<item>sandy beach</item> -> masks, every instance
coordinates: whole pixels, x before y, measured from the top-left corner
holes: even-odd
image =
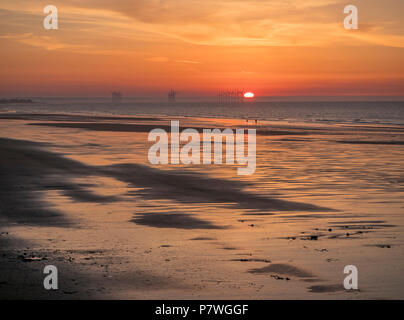
[[[404,129],[399,126],[375,125],[339,125],[261,122],[257,125],[247,125],[245,120],[231,119],[103,116],[36,113],[1,113],[0,118],[0,299],[333,299],[404,299],[404,293],[404,183]],[[169,130],[170,120],[179,120],[182,128],[257,128],[257,170],[253,176],[237,176],[235,166],[171,165],[152,165],[147,161],[148,134],[154,127]],[[43,288],[43,267],[54,264],[59,270],[59,290],[47,291]],[[345,265],[356,265],[359,270],[359,291],[346,291],[343,286]]]

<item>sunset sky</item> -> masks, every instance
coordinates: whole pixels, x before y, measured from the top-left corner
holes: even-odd
[[[108,96],[112,90],[121,90],[128,96],[162,94],[172,87],[190,95],[213,95],[222,88],[245,88],[262,96],[325,95],[404,95],[404,41],[403,0],[362,0],[356,1],[334,0],[86,0],[1,0],[0,8],[0,96]],[[56,5],[59,15],[59,30],[47,30],[43,29],[44,7],[49,4]],[[357,5],[359,12],[359,30],[344,30],[344,7],[349,4]]]

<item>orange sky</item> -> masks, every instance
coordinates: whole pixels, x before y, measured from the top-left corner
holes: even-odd
[[[172,0],[61,0],[54,1],[19,0],[3,0],[0,4],[0,96],[26,95],[108,96],[112,90],[122,90],[126,96],[143,96],[164,93],[172,86],[186,95],[213,95],[222,88],[244,88],[262,95],[404,95],[404,23],[401,18],[404,7],[403,0],[366,0],[354,1],[328,0]],[[45,30],[42,25],[44,7],[49,4],[57,6],[59,13],[59,30]],[[359,10],[359,30],[347,30],[343,29],[344,7],[348,4],[355,4]]]

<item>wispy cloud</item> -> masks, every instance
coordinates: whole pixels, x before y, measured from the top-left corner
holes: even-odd
[[[176,60],[174,61],[178,63],[193,64],[200,64],[200,63],[199,61],[185,60]]]
[[[200,64],[200,62],[198,61],[184,59],[174,60],[167,57],[161,56],[155,56],[146,58],[145,57],[145,61],[160,63],[165,62],[177,63],[190,64]]]
[[[157,57],[150,57],[145,59],[146,61],[155,62],[166,62],[170,61],[170,59],[166,57],[159,56]]]
[[[141,41],[152,41],[161,42],[164,38],[199,45],[224,46],[326,46],[332,44],[350,44],[354,41],[360,44],[368,44],[384,46],[403,47],[404,37],[399,27],[404,26],[398,11],[395,20],[384,20],[374,13],[375,21],[369,22],[366,16],[360,15],[360,32],[346,30],[342,28],[344,16],[343,11],[346,1],[342,0],[265,0],[226,0],[218,2],[214,0],[127,0],[114,1],[106,0],[65,0],[59,9],[61,29],[71,28],[71,32],[78,32],[77,37],[87,36],[119,38],[124,39],[128,42]],[[36,14],[39,19],[43,18],[42,7],[37,3],[25,0],[14,1],[6,0],[0,6],[16,12]],[[361,4],[360,13],[374,10],[369,1],[356,0]],[[398,5],[401,0],[387,0]],[[57,43],[47,47],[58,48]],[[63,49],[71,49],[70,45],[65,45]],[[368,28],[377,23],[377,28]],[[368,6],[372,9],[365,11]]]
[[[338,87],[339,92],[381,92],[390,93],[402,90],[403,76],[403,53],[399,48],[404,48],[404,22],[402,18],[402,0],[353,0],[359,9],[359,30],[344,30],[343,25],[345,0],[96,0],[56,0],[52,3],[59,8],[59,30],[46,30],[42,27],[44,2],[29,0],[1,0],[0,8],[0,59],[10,63],[1,69],[0,89],[4,92],[24,84],[34,92],[36,88],[52,86],[56,83],[67,84],[72,92],[96,88],[101,91],[112,86],[140,90],[162,90],[174,86],[196,91],[215,90],[219,87],[253,87],[271,94],[275,91],[293,93],[309,86],[313,92],[321,93],[327,87]],[[87,89],[80,85],[84,80],[88,83]]]
[[[42,48],[46,50],[73,49],[76,50],[88,48],[88,46],[84,45],[80,45],[64,43],[50,36],[38,35],[31,33],[26,33],[22,34],[12,34],[0,35],[0,39],[4,39],[11,40],[31,46],[36,47]]]
[[[141,30],[199,45],[244,46],[325,46],[331,44],[344,42],[348,44],[354,39],[363,43],[402,47],[403,35],[393,33],[387,29],[389,22],[377,19],[378,29],[376,33],[366,27],[370,24],[362,20],[364,27],[360,36],[353,37],[348,31],[342,28],[342,23],[344,18],[343,9],[346,4],[345,0],[296,0],[292,1],[278,0],[261,1],[257,0],[227,0],[219,2],[211,0],[136,0],[124,0],[112,2],[105,0],[92,0],[86,1],[68,0],[69,5],[90,8],[103,8],[130,18],[134,29]],[[403,23],[398,15],[396,23]],[[385,35],[388,41],[379,41]],[[361,6],[364,10],[365,3]]]

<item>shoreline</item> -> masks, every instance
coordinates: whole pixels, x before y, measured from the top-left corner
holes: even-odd
[[[205,115],[207,116],[197,115],[186,115],[175,114],[171,115],[158,113],[154,114],[146,113],[147,114],[137,113],[138,114],[122,113],[116,114],[105,112],[83,112],[75,111],[63,112],[57,111],[53,112],[45,111],[26,111],[10,110],[3,112],[0,111],[0,119],[19,120],[35,120],[44,119],[48,121],[64,121],[61,119],[68,119],[68,121],[77,121],[81,119],[85,122],[95,118],[99,120],[104,120],[143,121],[166,121],[171,119],[182,120],[190,120],[194,119],[202,121],[219,121],[217,120],[241,121],[241,125],[253,126],[254,120],[257,119],[259,124],[270,125],[289,126],[292,124],[305,127],[309,126],[330,128],[339,126],[346,127],[350,126],[359,128],[364,127],[377,128],[381,127],[403,129],[404,123],[397,123],[366,121],[357,121],[357,119],[349,121],[327,120],[328,119],[318,120],[288,119],[264,118],[249,116],[237,117],[239,116],[229,117],[223,115],[219,116]],[[251,121],[251,124],[246,122],[246,120]]]

